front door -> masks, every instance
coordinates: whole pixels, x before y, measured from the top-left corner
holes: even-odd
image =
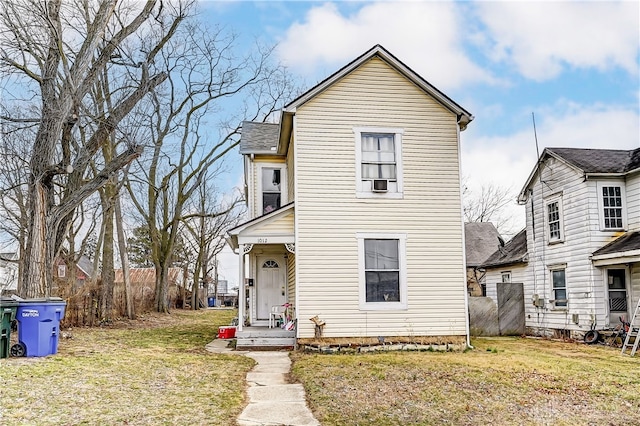
[[[261,256],[257,258],[258,262],[258,277],[256,285],[257,299],[257,320],[268,320],[272,306],[285,304],[286,276],[286,266],[284,256]]]
[[[628,322],[627,296],[626,279],[625,281],[626,269],[608,269],[607,274],[609,308],[610,325],[615,326],[620,323],[619,318],[621,316],[625,318]]]

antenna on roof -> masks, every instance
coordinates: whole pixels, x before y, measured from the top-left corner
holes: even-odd
[[[536,147],[537,158],[539,159],[540,157],[538,142],[536,126],[535,119],[535,115],[533,111],[532,114],[532,120],[533,124],[534,136]]]

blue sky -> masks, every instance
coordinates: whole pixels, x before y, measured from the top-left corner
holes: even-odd
[[[205,18],[213,23],[220,23],[238,32],[246,46],[256,38],[266,43],[277,44],[277,57],[309,88],[377,43],[381,44],[406,64],[473,114],[475,119],[461,136],[463,174],[473,190],[483,184],[496,183],[519,192],[537,159],[531,112],[535,113],[539,147],[568,147],[630,149],[640,147],[640,11],[638,2],[433,2],[429,1],[337,2],[251,2],[239,1],[221,2],[203,1],[201,5]],[[515,228],[524,226],[524,212],[514,205]]]

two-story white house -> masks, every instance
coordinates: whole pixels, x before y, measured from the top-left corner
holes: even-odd
[[[621,316],[629,320],[633,314],[640,295],[640,149],[630,150],[546,148],[519,195],[518,201],[526,206],[526,232],[518,237],[526,239],[526,254],[522,249],[522,244],[514,244],[515,256],[504,253],[505,258],[518,258],[518,263],[490,262],[484,265],[487,270],[487,294],[491,297],[504,278],[503,274],[509,273],[508,279],[524,283],[526,325],[529,333],[535,334],[578,337],[592,327],[599,329],[616,326]]]
[[[377,45],[284,107],[279,124],[244,122],[240,150],[244,158],[247,200],[251,220],[229,231],[231,244],[240,254],[240,298],[248,302],[239,304],[240,331],[245,324],[267,326],[271,307],[288,302],[297,324],[296,339],[313,339],[316,331],[312,316],[324,324],[321,337],[339,339],[430,336],[444,342],[468,344],[464,239],[460,184],[460,133],[474,117],[383,48]]]

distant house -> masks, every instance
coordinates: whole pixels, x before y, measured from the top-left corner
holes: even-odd
[[[580,336],[592,327],[601,328],[614,326],[619,323],[618,317],[630,318],[640,298],[640,149],[626,150],[558,148],[546,148],[519,194],[518,201],[526,207],[526,231],[519,234],[503,250],[505,255],[497,252],[486,261],[488,289],[506,279],[521,281],[524,285],[526,326],[529,333],[547,335]],[[492,298],[493,290],[486,293]]]
[[[485,260],[479,267],[485,270],[486,296],[492,298],[497,304],[497,287],[504,283],[524,283],[526,275],[525,276],[528,260],[526,231],[524,228],[508,242],[501,246]]]
[[[62,255],[57,257],[54,261],[53,269],[54,285],[60,286],[63,283],[70,283],[72,287],[71,292],[83,287],[91,278],[94,271],[93,263],[86,255],[81,255],[75,263],[69,262],[64,255]]]
[[[284,107],[279,124],[243,122],[240,152],[244,158],[246,188],[250,220],[229,231],[231,246],[239,252],[240,332],[245,325],[267,326],[273,308],[287,303],[297,321],[296,337],[299,341],[314,338],[321,322],[322,336],[335,339],[377,339],[381,336],[413,338],[431,337],[436,340],[464,343],[468,334],[464,236],[460,192],[460,134],[472,119],[472,115],[378,44]]]
[[[499,247],[504,244],[504,242],[493,224],[489,222],[479,222],[475,223],[465,223],[465,252],[467,272],[467,290],[470,296],[486,296],[485,279],[485,272],[481,267],[482,263]]]
[[[17,291],[18,275],[18,254],[15,252],[5,252],[0,254],[0,295],[5,295],[12,294]]]

